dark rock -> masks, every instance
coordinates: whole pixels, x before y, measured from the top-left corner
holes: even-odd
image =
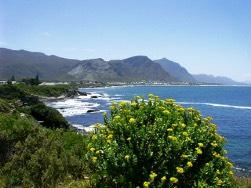
[[[91,109],[86,111],[88,112],[86,113],[90,113],[100,111],[96,109]]]
[[[98,96],[91,96],[91,98],[98,98]]]
[[[77,90],[70,90],[66,93],[66,97],[74,97],[80,94],[78,92]]]
[[[87,96],[88,94],[89,93],[85,92],[78,91],[78,94],[83,96]]]

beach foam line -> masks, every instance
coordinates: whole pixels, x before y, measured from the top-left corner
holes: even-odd
[[[67,117],[77,115],[81,115],[86,114],[89,110],[93,110],[97,109],[98,105],[99,106],[101,105],[97,103],[85,102],[82,101],[77,99],[69,99],[62,101],[58,101],[47,103],[47,105],[56,109],[65,117]]]
[[[249,106],[240,106],[232,105],[222,104],[212,103],[208,103],[192,102],[176,102],[179,104],[188,104],[201,105],[205,105],[217,107],[229,108],[244,109],[251,110],[251,107]]]
[[[94,128],[95,125],[87,126],[87,127],[83,125],[79,124],[72,124],[71,126],[80,131],[81,131],[85,130],[83,131],[88,132],[94,131],[95,126]]]

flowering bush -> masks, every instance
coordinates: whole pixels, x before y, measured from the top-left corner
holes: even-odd
[[[150,94],[148,102],[139,96],[130,102],[126,102],[114,103],[111,107],[111,117],[104,116],[104,125],[98,124],[94,132],[90,136],[87,157],[89,160],[89,167],[91,171],[91,182],[98,187],[169,187],[231,187],[232,177],[233,173],[231,169],[232,165],[225,156],[226,151],[223,149],[224,139],[216,133],[216,125],[212,124],[210,118],[203,118],[198,111],[192,108],[185,108],[176,104],[171,99],[161,100],[156,96]]]

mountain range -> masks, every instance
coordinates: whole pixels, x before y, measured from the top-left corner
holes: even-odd
[[[157,60],[152,60],[145,56],[136,56],[120,60],[114,60],[106,61],[100,58],[96,59],[83,60],[69,59],[60,57],[53,55],[48,55],[38,52],[32,52],[24,50],[13,50],[4,48],[0,48],[0,80],[7,80],[13,75],[18,80],[27,77],[32,77],[39,75],[40,79],[46,81],[89,81],[112,82],[138,82],[142,81],[149,82],[159,81],[157,82],[176,83],[180,82],[193,83],[205,83],[228,84],[233,84],[234,81],[230,79],[221,77],[214,77],[206,75],[192,75],[183,67],[179,64],[165,58]]]
[[[196,79],[183,67],[179,64],[175,62],[169,60],[165,58],[161,58],[163,59],[155,60],[155,62],[161,65],[161,67],[173,77],[180,81],[184,82],[195,83],[196,81]]]
[[[215,84],[226,85],[240,85],[245,83],[243,83],[237,82],[230,78],[221,76],[217,76],[204,74],[196,74],[198,75],[193,75],[193,76],[197,81],[199,83]]]

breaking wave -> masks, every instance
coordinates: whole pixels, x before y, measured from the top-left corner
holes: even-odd
[[[205,105],[217,107],[228,108],[244,109],[251,110],[251,107],[249,106],[240,106],[232,105],[222,104],[212,103],[208,103],[192,102],[176,102],[180,104],[185,104],[185,105],[189,104],[200,105]]]

